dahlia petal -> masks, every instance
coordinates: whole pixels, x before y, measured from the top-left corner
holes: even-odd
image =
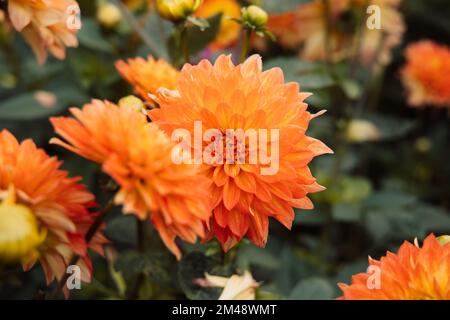
[[[244,172],[240,172],[234,179],[234,181],[238,187],[242,190],[253,194],[256,193],[256,182],[254,176],[250,174]]]
[[[238,210],[233,209],[235,210],[232,210],[227,212],[227,216],[228,226],[233,233],[235,235],[239,238],[241,238],[245,235],[247,231],[249,226],[250,220],[248,215],[238,211]]]
[[[30,24],[33,12],[31,7],[24,5],[20,2],[16,1],[10,1],[8,5],[9,16],[13,25],[16,30],[20,32],[21,31],[29,24]]]
[[[234,184],[233,180],[229,180],[225,185],[223,189],[223,199],[224,205],[228,210],[232,210],[236,205],[238,203],[240,196],[240,189]]]

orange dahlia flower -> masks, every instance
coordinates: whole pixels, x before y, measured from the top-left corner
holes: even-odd
[[[146,116],[133,108],[119,107],[110,102],[95,100],[81,109],[75,108],[70,109],[76,119],[66,117],[52,118],[51,121],[56,131],[66,142],[59,139],[52,139],[52,143],[58,144],[88,159],[101,164],[104,171],[114,179],[121,188],[115,196],[115,203],[123,205],[125,213],[132,213],[142,220],[150,218],[167,247],[180,259],[181,253],[174,240],[177,236],[186,241],[194,243],[197,237],[205,237],[204,223],[209,220],[211,213],[208,201],[209,197],[208,192],[209,180],[198,173],[198,166],[188,165],[176,165],[171,158],[173,144],[155,125],[147,122]]]
[[[78,47],[78,42],[75,33],[81,26],[77,15],[80,11],[78,4],[75,0],[8,0],[8,10],[9,18],[12,24],[17,31],[22,32],[26,40],[32,48],[36,56],[39,63],[44,63],[47,58],[47,50],[49,50],[57,59],[65,59],[65,47]]]
[[[300,27],[299,26],[300,22],[295,11],[283,12],[285,13],[274,14],[270,15],[267,23],[267,27],[276,37],[278,43],[284,47],[293,49],[298,47],[298,46],[303,40],[299,32]]]
[[[308,163],[318,155],[332,152],[322,142],[306,136],[305,132],[313,116],[307,110],[307,105],[304,101],[310,94],[299,92],[299,85],[295,83],[284,83],[282,69],[276,68],[263,72],[261,58],[255,55],[242,64],[235,66],[230,56],[221,55],[213,65],[205,59],[195,66],[186,64],[181,72],[177,87],[178,91],[172,92],[161,90],[155,98],[160,108],[149,111],[150,118],[170,135],[180,128],[196,136],[195,121],[201,121],[202,129],[217,129],[223,137],[222,141],[227,145],[235,139],[227,135],[228,130],[272,129],[279,132],[279,148],[278,156],[279,168],[275,174],[269,175],[262,172],[269,165],[260,157],[253,165],[249,158],[252,152],[256,150],[256,146],[250,147],[250,142],[245,139],[245,151],[239,154],[239,148],[232,150],[231,160],[235,163],[215,161],[203,165],[206,173],[214,182],[211,188],[214,211],[210,226],[210,232],[216,236],[226,251],[247,235],[257,246],[264,246],[267,242],[269,217],[273,217],[287,227],[291,227],[294,216],[293,207],[309,209],[313,206],[306,194],[323,190],[309,170]],[[275,149],[265,144],[258,146],[259,152],[269,151],[272,156],[276,154]],[[245,154],[245,163],[238,160]],[[199,148],[194,141],[194,153]],[[214,139],[203,143],[208,146]]]
[[[241,8],[237,0],[204,0],[202,4],[195,13],[195,16],[203,18],[210,18],[222,12],[222,16],[219,31],[215,40],[210,46],[213,50],[223,49],[233,44],[238,40],[240,32],[240,25],[230,19],[239,19],[241,15]]]
[[[135,92],[147,101],[152,102],[152,100],[149,96],[149,94],[155,94],[160,87],[164,87],[170,89],[174,89],[180,72],[163,59],[156,60],[150,56],[146,60],[140,57],[132,59],[128,59],[126,62],[122,60],[117,61],[115,65],[122,77],[134,87]]]
[[[0,207],[0,258],[5,256],[7,260],[21,260],[25,271],[29,270],[38,260],[41,264],[48,284],[56,278],[60,280],[66,272],[69,262],[74,254],[81,256],[78,265],[81,269],[82,281],[90,282],[92,271],[92,266],[88,253],[88,245],[84,239],[85,234],[96,217],[88,211],[95,205],[93,195],[87,191],[84,185],[79,184],[80,178],[69,178],[67,172],[59,169],[61,163],[54,157],[49,157],[43,149],[38,149],[30,139],[19,143],[9,131],[3,129],[0,133],[0,199],[2,203]],[[99,231],[90,242],[89,247],[99,253],[103,254],[102,245],[108,242]]]
[[[408,96],[408,101],[411,106],[418,107],[428,105],[433,105],[439,107],[450,107],[450,48],[446,46],[437,44],[431,41],[420,41],[409,46],[406,50],[406,64],[401,73],[403,83],[407,90]]]
[[[397,254],[389,252],[379,261],[369,258],[369,268],[370,273],[361,273],[353,276],[351,285],[340,283],[339,286],[343,292],[343,296],[338,299],[347,300],[450,300],[450,243],[442,244],[438,241],[434,235],[429,235],[425,240],[421,248],[406,241],[401,246]]]

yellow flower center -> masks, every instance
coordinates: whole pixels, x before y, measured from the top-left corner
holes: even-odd
[[[9,262],[25,261],[37,254],[36,248],[45,240],[46,235],[46,231],[39,231],[38,223],[32,211],[27,207],[23,205],[15,203],[13,192],[10,188],[8,196],[0,205],[0,260]]]

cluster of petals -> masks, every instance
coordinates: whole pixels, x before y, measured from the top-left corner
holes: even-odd
[[[85,240],[85,235],[97,216],[89,210],[96,206],[93,195],[79,182],[81,178],[77,177],[73,178],[69,177],[67,172],[60,169],[61,163],[57,158],[48,156],[44,150],[40,149],[30,140],[26,140],[20,143],[9,131],[3,129],[0,133],[0,197],[3,201],[13,189],[17,203],[26,208],[32,213],[43,237],[42,241],[36,249],[36,253],[22,259],[24,270],[28,270],[39,261],[43,268],[48,284],[56,278],[60,280],[66,272],[69,262],[74,255],[81,256],[78,265],[81,270],[81,280],[87,282],[91,281],[92,271],[92,264],[87,252],[89,247],[98,253],[103,255],[103,245],[109,243],[99,230],[88,244]]]
[[[78,47],[78,42],[76,33],[81,26],[81,23],[78,16],[80,12],[78,4],[75,0],[8,0],[8,16],[14,28],[22,34],[33,50],[39,63],[44,63],[47,58],[47,52],[50,51],[57,59],[65,59],[65,47]]]
[[[275,68],[263,72],[261,58],[255,54],[240,65],[234,65],[230,56],[221,55],[213,65],[205,59],[195,66],[186,64],[182,70],[178,82],[177,91],[160,90],[155,99],[160,108],[149,110],[149,115],[153,122],[170,135],[177,129],[185,129],[195,136],[194,121],[201,121],[203,130],[213,128],[225,133],[227,129],[242,130],[276,129],[279,133],[279,169],[275,174],[269,175],[261,174],[263,168],[268,166],[260,161],[253,164],[246,160],[244,164],[234,163],[221,163],[203,164],[203,171],[213,182],[210,188],[212,199],[213,214],[209,227],[209,236],[216,236],[225,250],[230,249],[246,235],[252,242],[261,247],[266,244],[268,234],[269,218],[272,217],[290,229],[294,218],[294,208],[311,209],[313,206],[307,194],[323,190],[311,173],[308,166],[312,159],[319,155],[332,152],[322,142],[306,135],[310,120],[315,116],[307,111],[307,105],[304,100],[311,94],[301,92],[298,83],[285,83],[282,70]],[[246,146],[247,158],[249,150]]]
[[[433,235],[429,235],[424,241],[423,246],[419,248],[418,244],[412,244],[406,241],[400,247],[397,254],[389,252],[378,261],[369,257],[369,272],[357,274],[352,277],[352,282],[349,286],[340,282],[339,286],[344,294],[338,299],[347,300],[450,300],[450,243],[442,243]]]
[[[56,131],[64,140],[54,138],[51,142],[62,146],[90,160],[101,164],[103,169],[120,187],[115,196],[115,202],[123,206],[124,213],[136,215],[141,220],[150,218],[165,244],[177,257],[181,258],[181,252],[175,242],[177,236],[186,241],[194,243],[198,237],[205,237],[205,226],[210,217],[209,196],[208,192],[209,180],[199,173],[199,166],[183,164],[179,166],[173,162],[171,156],[173,145],[167,136],[153,124],[148,123],[146,116],[133,108],[121,107],[107,101],[94,100],[81,109],[71,108],[74,118],[64,117],[52,118],[51,121]]]
[[[414,107],[421,107],[429,105],[439,107],[450,107],[450,47],[438,44],[428,40],[424,40],[412,44],[407,47],[405,55],[406,57],[406,63],[401,72],[402,81],[407,91],[409,104]]]

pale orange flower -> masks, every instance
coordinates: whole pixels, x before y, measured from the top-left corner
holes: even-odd
[[[8,0],[8,12],[10,20],[15,29],[23,34],[26,40],[32,48],[36,56],[39,63],[44,63],[47,58],[47,50],[49,50],[57,59],[65,59],[65,47],[78,47],[78,41],[76,37],[76,32],[79,27],[76,14],[79,13],[79,6],[75,0]]]
[[[382,257],[379,261],[369,258],[370,273],[361,273],[353,276],[351,285],[340,283],[339,286],[343,292],[343,296],[338,299],[345,300],[450,300],[450,243],[445,244],[438,241],[434,235],[429,235],[425,240],[421,248],[406,241],[401,246],[397,254],[387,252],[386,256]],[[375,278],[379,276],[379,280]]]
[[[314,116],[307,111],[307,105],[304,101],[310,94],[299,92],[299,85],[295,83],[284,83],[283,72],[278,67],[262,73],[262,64],[260,56],[252,56],[243,64],[236,66],[232,63],[231,57],[221,55],[213,65],[205,59],[195,66],[186,64],[181,72],[176,92],[160,91],[155,99],[161,108],[149,111],[150,118],[170,135],[175,130],[181,128],[185,129],[195,136],[194,121],[201,119],[203,130],[212,128],[220,130],[224,135],[227,129],[279,129],[279,171],[273,175],[261,175],[262,164],[260,158],[256,164],[237,164],[235,151],[235,164],[222,164],[218,161],[210,165],[204,164],[204,171],[214,182],[210,192],[213,197],[214,214],[211,223],[210,231],[217,237],[225,250],[229,249],[246,235],[258,246],[264,246],[267,242],[269,217],[273,217],[290,229],[294,218],[293,207],[309,209],[313,206],[306,194],[323,190],[312,175],[307,164],[318,155],[331,152],[323,143],[305,135],[309,122]],[[222,141],[228,141],[226,137]]]
[[[315,0],[301,5],[294,11],[272,16],[269,19],[268,27],[277,37],[282,46],[295,49],[301,45],[300,54],[301,59],[316,61],[325,59],[327,53],[325,43],[329,46],[331,61],[338,61],[354,56],[358,48],[361,61],[365,64],[371,64],[377,53],[381,53],[378,62],[383,65],[390,62],[392,49],[400,44],[405,28],[403,18],[399,10],[401,0],[338,0],[328,1],[330,12],[330,33],[327,35],[327,12],[323,0]],[[357,25],[358,21],[356,13],[369,17],[366,13],[366,8],[370,5],[377,5],[381,12],[381,28],[372,30],[362,24],[361,44],[356,44],[354,30],[349,29],[348,25]],[[379,51],[380,40],[383,40],[382,46]]]
[[[48,284],[56,278],[60,280],[66,272],[69,262],[74,254],[81,256],[78,265],[81,269],[82,281],[90,282],[92,274],[92,265],[88,254],[88,245],[84,238],[85,234],[94,220],[95,214],[90,214],[89,209],[96,206],[93,195],[86,190],[85,186],[79,183],[81,178],[70,178],[67,172],[59,169],[62,163],[54,157],[49,157],[43,149],[38,149],[30,139],[19,143],[9,131],[3,129],[0,133],[0,199],[4,201],[0,207],[9,209],[1,210],[0,221],[2,232],[0,243],[2,254],[21,259],[25,271],[29,270],[38,260],[42,266]],[[89,247],[99,253],[104,254],[102,245],[108,242],[99,231],[90,242]],[[15,248],[21,251],[21,257],[13,252]],[[15,226],[14,231],[8,230],[7,225]],[[26,224],[17,224],[20,218]],[[18,216],[9,216],[13,212]],[[40,239],[35,238],[36,232]]]
[[[152,102],[152,100],[149,96],[149,94],[155,94],[158,89],[162,87],[170,89],[174,89],[180,72],[163,59],[156,60],[150,56],[146,60],[140,57],[129,59],[126,61],[120,60],[115,63],[116,67],[122,77],[134,87],[135,92],[145,100]]]
[[[167,247],[180,259],[181,253],[175,242],[177,236],[186,241],[194,243],[197,237],[205,237],[204,223],[208,221],[211,214],[208,191],[209,183],[208,179],[199,174],[198,166],[190,165],[177,165],[172,162],[171,156],[173,145],[165,134],[153,124],[147,122],[146,116],[133,108],[119,107],[110,102],[95,100],[80,109],[72,107],[71,111],[75,118],[58,117],[50,119],[56,131],[66,142],[59,139],[52,139],[52,143],[58,144],[88,159],[101,164],[104,171],[112,177],[121,188],[115,196],[115,203],[123,205],[124,213],[134,214],[141,220],[150,218]]]
[[[216,38],[210,46],[211,49],[216,50],[225,48],[232,45],[238,40],[240,32],[240,25],[236,22],[231,20],[232,18],[239,19],[241,15],[241,8],[239,4],[236,0],[204,0],[202,4],[195,13],[195,16],[203,18],[209,18],[218,14],[222,13],[220,28]]]
[[[300,22],[295,11],[286,12],[277,14],[271,14],[267,23],[267,27],[276,37],[277,43],[281,44],[284,47],[293,49],[298,47],[298,46],[303,40],[299,32],[299,26]]]
[[[421,41],[410,45],[406,50],[406,64],[401,72],[402,80],[408,94],[408,101],[411,106],[418,107],[429,105],[440,107],[450,107],[450,47],[437,44],[431,41]]]

